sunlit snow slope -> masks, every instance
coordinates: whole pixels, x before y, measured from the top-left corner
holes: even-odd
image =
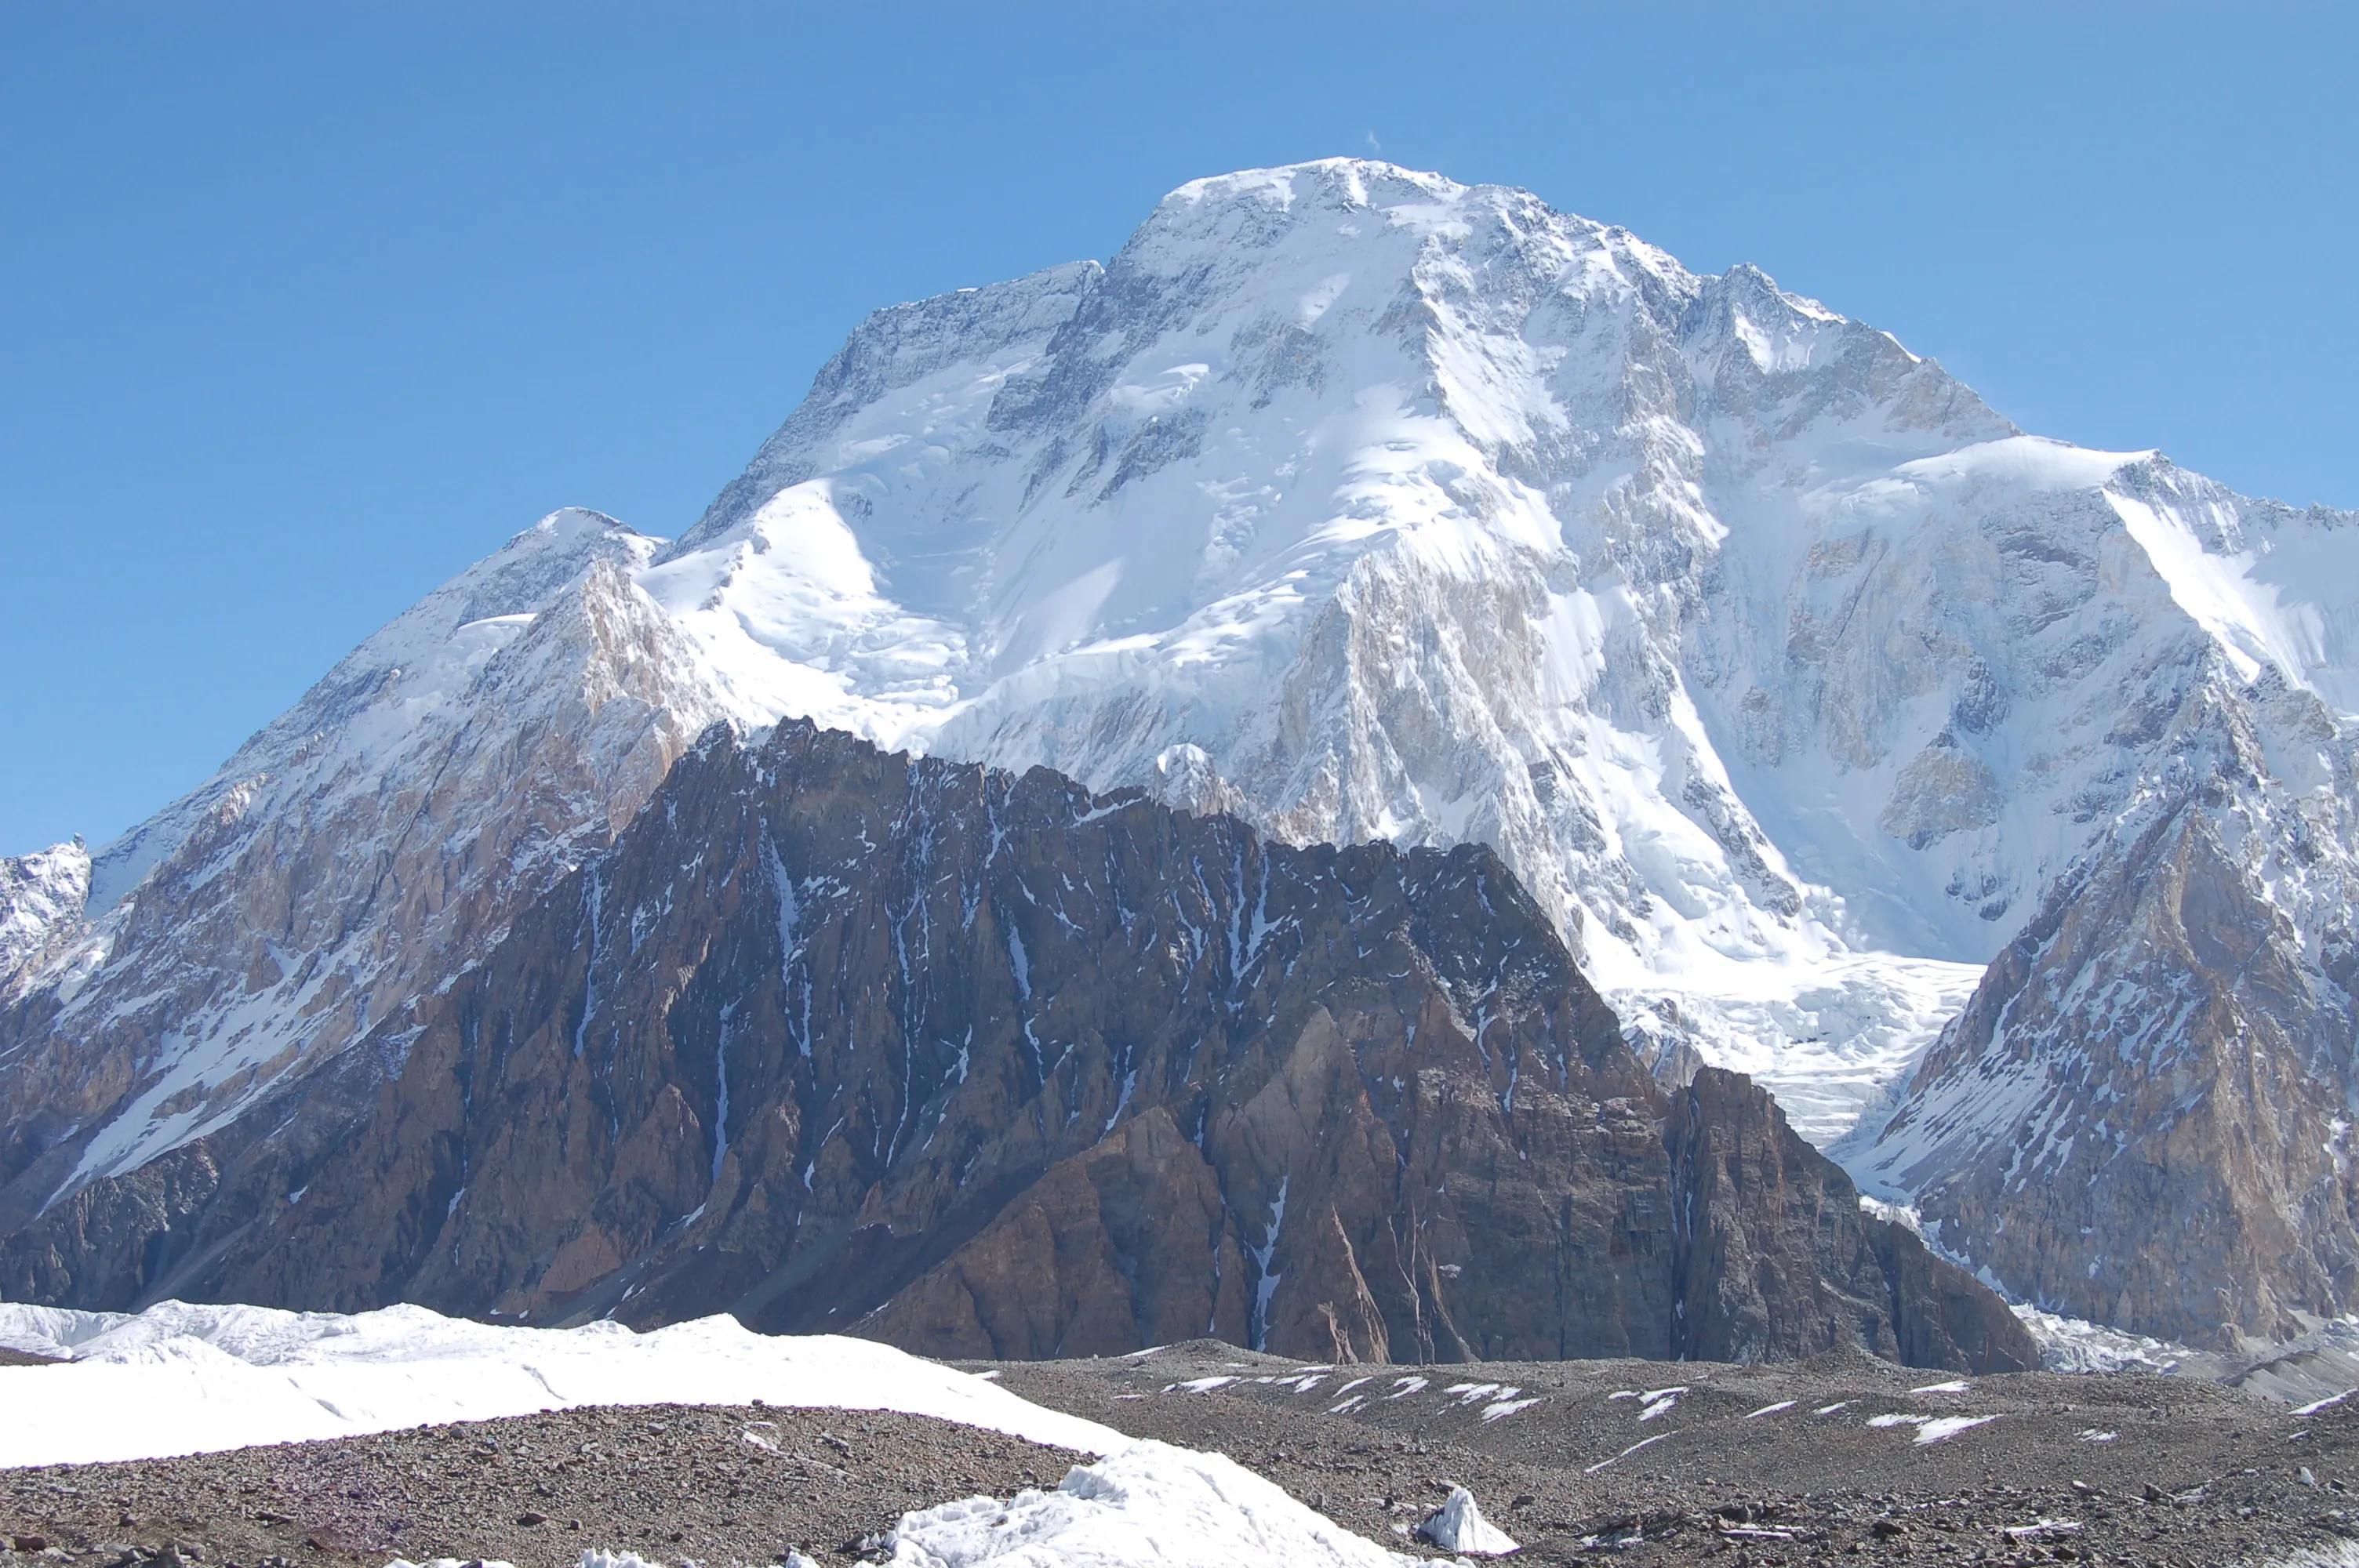
[[[1053,1489],[947,1502],[901,1520],[895,1560],[954,1568],[986,1563],[1225,1565],[1278,1561],[1309,1568],[1386,1568],[1411,1561],[1348,1532],[1224,1456],[1131,1439],[1105,1426],[1027,1402],[986,1380],[861,1339],[756,1336],[723,1316],[640,1335],[606,1322],[568,1331],[488,1326],[406,1305],[352,1316],[165,1303],[135,1316],[0,1304],[0,1345],[71,1359],[70,1366],[0,1368],[0,1467],[133,1460],[517,1415],[580,1405],[716,1404],[908,1411],[1092,1454]]]

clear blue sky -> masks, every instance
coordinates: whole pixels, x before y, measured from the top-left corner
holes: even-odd
[[[0,8],[0,853],[117,832],[201,778],[362,635],[554,505],[590,503],[657,534],[680,530],[793,405],[847,329],[874,306],[1114,250],[1165,189],[1201,174],[1347,152],[1534,189],[1556,206],[1626,225],[1702,270],[1745,260],[1940,359],[2026,427],[2097,446],[2154,447],[2247,491],[2359,507],[2358,121],[2349,97],[2359,5],[771,5],[14,4]]]

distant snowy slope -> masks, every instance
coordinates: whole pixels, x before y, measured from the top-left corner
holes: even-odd
[[[685,1323],[642,1336],[608,1322],[566,1331],[486,1325],[404,1305],[352,1316],[165,1303],[135,1316],[0,1304],[0,1346],[74,1357],[69,1366],[0,1368],[0,1466],[125,1460],[340,1436],[587,1405],[742,1404],[756,1399],[784,1406],[911,1411],[1097,1454],[1114,1451],[1130,1441],[1111,1428],[1031,1404],[986,1381],[863,1339],[755,1336],[726,1316]]]
[[[690,647],[627,578],[657,544],[597,514],[565,510],[525,531],[364,642],[197,790],[89,859],[87,909],[74,909],[70,945],[42,959],[46,982],[16,993],[0,985],[0,1233],[97,1178],[131,1171],[235,1119],[274,1083],[332,1056],[385,1013],[445,978],[497,931],[514,908],[610,838],[700,729],[738,713],[704,676]]]

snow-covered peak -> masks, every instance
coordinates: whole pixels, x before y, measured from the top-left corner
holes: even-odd
[[[1345,158],[1193,180],[1165,198],[1112,259],[886,311],[864,325],[744,475],[645,579],[757,717],[798,711],[886,741],[1155,788],[1166,756],[1200,757],[1198,791],[1302,838],[1487,839],[1501,848],[1635,1016],[1744,1052],[1747,1041],[1875,1041],[1868,1080],[1888,1074],[1944,1015],[2038,890],[2087,841],[2093,805],[2129,787],[2103,735],[2123,682],[2158,700],[2191,645],[2267,651],[2290,677],[2332,689],[2344,622],[2332,603],[2289,616],[2261,589],[2205,592],[2215,578],[2251,579],[2187,478],[2159,477],[2164,512],[2205,532],[2187,569],[2135,510],[2155,460],[2027,438],[1933,362],[1747,265],[1701,276],[1624,231],[1552,210],[1532,194]],[[1785,1045],[1740,1058],[1778,1081]]]
[[[37,852],[0,860],[0,1001],[17,992],[80,929],[88,903],[92,861],[83,841],[78,838]]]
[[[1668,254],[1619,228],[1552,209],[1534,193],[1510,186],[1462,184],[1444,177],[1370,159],[1332,158],[1191,180],[1166,197],[1123,246],[1109,268],[1179,279],[1212,269],[1231,273],[1265,265],[1273,251],[1298,257],[1355,252],[1381,269],[1429,246],[1477,254],[1535,275],[1555,273],[1560,285],[1584,291],[1611,280],[1650,287],[1673,299],[1692,299],[1701,282]]]
[[[1370,159],[1333,158],[1238,172],[1186,182],[1162,200],[1120,251],[1118,263],[1147,270],[1174,271],[1209,248],[1254,250],[1301,234],[1321,242],[1386,229],[1397,229],[1417,237],[1463,232],[1481,209],[1508,200],[1538,203],[1526,193],[1495,187],[1469,187],[1442,177]]]
[[[1473,189],[1437,173],[1415,170],[1385,160],[1345,157],[1333,157],[1286,165],[1234,171],[1188,181],[1169,193],[1156,207],[1158,218],[1173,209],[1194,210],[1212,209],[1242,202],[1255,202],[1285,210],[1319,200],[1347,208],[1387,205],[1403,193],[1445,204],[1454,203]]]

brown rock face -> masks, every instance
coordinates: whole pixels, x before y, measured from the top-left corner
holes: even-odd
[[[0,1294],[118,1305],[168,1292],[349,1310],[398,1299],[544,1322],[610,1314],[644,1324],[727,1308],[766,1329],[853,1329],[936,1355],[1043,1356],[1115,1352],[1202,1334],[1315,1358],[1794,1357],[1854,1345],[1928,1365],[1997,1369],[2035,1364],[2031,1342],[1998,1301],[1899,1229],[1864,1217],[1847,1179],[1793,1135],[1764,1093],[1712,1070],[1667,1099],[1538,911],[1488,849],[1285,849],[1227,817],[1190,817],[1135,796],[1094,798],[1069,780],[890,755],[790,721],[756,751],[708,735],[614,846],[523,913],[486,958],[379,1025],[327,1076],[290,1093],[270,1135],[204,1140],[125,1179],[99,1182],[0,1244]]]
[[[2232,779],[2184,787],[2120,829],[2058,886],[1924,1061],[1897,1114],[1855,1167],[1912,1193],[1940,1238],[2043,1307],[2198,1345],[2232,1349],[2246,1339],[2281,1340],[2347,1310],[2359,1283],[2359,1177],[2350,1150],[2359,968],[2346,903],[2313,952],[2285,906],[2304,894],[2321,903],[2358,896],[2315,849],[2342,823],[2271,820]]]
[[[1734,1360],[1777,1358],[1793,1336],[1783,1320],[1799,1313],[1835,1324],[1875,1325],[1866,1346],[1879,1356],[1914,1365],[2007,1365],[2019,1353],[2019,1323],[1988,1314],[1989,1292],[1959,1270],[1930,1255],[1914,1234],[1892,1221],[1847,1222],[1859,1212],[1858,1194],[1847,1177],[1790,1129],[1768,1095],[1740,1074],[1706,1067],[1672,1098],[1668,1132],[1678,1176],[1677,1202],[1694,1239],[1684,1259],[1683,1301],[1691,1334]]]

